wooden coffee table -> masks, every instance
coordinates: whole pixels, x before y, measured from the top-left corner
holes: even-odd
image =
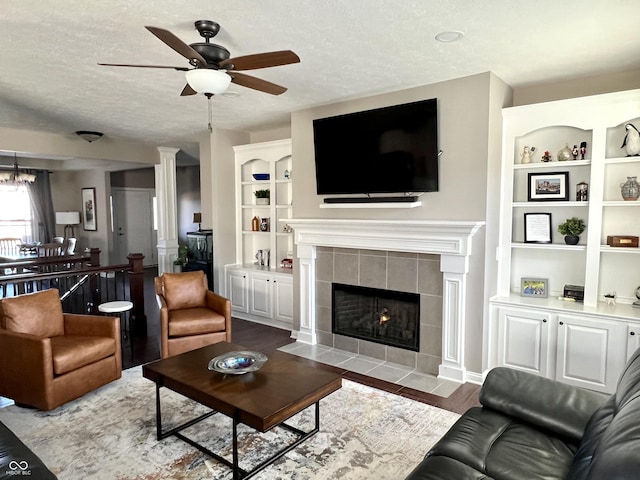
[[[155,382],[156,388],[156,419],[158,440],[174,435],[222,463],[233,469],[233,480],[250,478],[319,431],[319,401],[341,387],[341,371],[336,368],[311,362],[287,353],[277,351],[268,353],[269,359],[260,370],[241,375],[223,374],[208,370],[208,364],[211,359],[226,352],[249,350],[243,346],[226,342],[222,342],[172,357],[143,365],[143,376]],[[280,450],[249,471],[239,467],[237,427],[240,422],[264,433],[278,425],[298,435],[296,441]],[[216,413],[221,413],[233,419],[233,462],[228,460],[185,436],[179,432]],[[160,396],[160,387],[165,387],[212,409],[213,410],[167,431],[162,431]],[[315,428],[306,432],[283,422],[315,403]]]

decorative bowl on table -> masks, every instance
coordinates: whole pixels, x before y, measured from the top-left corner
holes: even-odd
[[[268,173],[254,173],[252,175],[255,180],[269,180],[270,178],[270,174]]]
[[[218,356],[211,359],[208,365],[208,369],[216,371],[225,374],[241,374],[256,371],[268,360],[267,356],[259,352],[251,351],[232,351]]]

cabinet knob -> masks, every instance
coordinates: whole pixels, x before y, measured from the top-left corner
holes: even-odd
[[[561,325],[564,325],[564,322],[560,321],[559,324],[559,325],[563,326]]]
[[[632,336],[634,336],[636,334],[635,331],[631,331],[630,334]]]
[[[543,323],[547,323],[547,319],[543,319],[542,321]]]

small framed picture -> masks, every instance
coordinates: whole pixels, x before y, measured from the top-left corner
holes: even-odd
[[[524,239],[525,243],[552,243],[551,213],[524,213]]]
[[[530,297],[544,298],[548,297],[548,280],[540,278],[530,278],[523,277],[521,280],[521,296]]]
[[[569,172],[557,172],[553,173],[528,173],[528,201],[567,201],[569,198],[568,186],[569,182]]]
[[[81,192],[82,194],[82,202],[83,224],[83,229],[86,231],[97,231],[97,227],[95,205],[96,198],[95,197],[95,188],[82,188]]]

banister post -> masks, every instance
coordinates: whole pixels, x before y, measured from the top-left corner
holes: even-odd
[[[101,302],[101,295],[99,281],[99,276],[96,274],[92,274],[90,278],[91,300],[90,305],[87,306],[87,313],[91,314],[95,314],[99,311],[97,309]],[[100,267],[100,256],[101,250],[95,247],[90,249],[90,263],[92,267]]]
[[[132,329],[136,335],[147,335],[147,321],[145,313],[144,296],[144,270],[143,263],[144,255],[141,253],[129,253],[128,258],[130,267],[129,274],[130,297],[133,304],[131,315]]]

